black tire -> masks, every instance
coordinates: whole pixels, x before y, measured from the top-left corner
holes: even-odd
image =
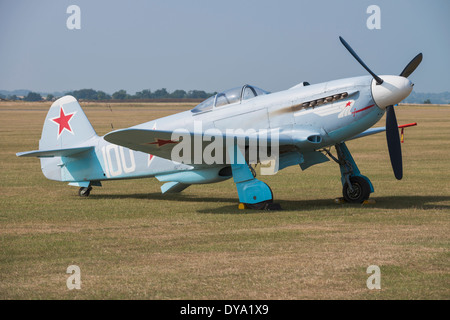
[[[88,197],[90,194],[91,189],[92,191],[92,187],[87,187],[89,188],[83,187],[80,188],[78,193],[80,197]]]
[[[353,176],[355,177],[350,177],[350,181],[352,185],[353,191],[352,193],[348,187],[348,183],[345,183],[343,187],[343,196],[346,201],[350,203],[361,203],[369,198],[371,189],[369,184],[364,178],[357,176]]]

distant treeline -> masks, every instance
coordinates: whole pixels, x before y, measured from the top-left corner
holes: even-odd
[[[215,94],[216,93],[208,93],[204,91],[196,90],[192,90],[187,92],[184,90],[176,90],[170,93],[164,88],[155,90],[153,93],[150,89],[147,89],[137,92],[133,95],[127,93],[126,90],[120,90],[115,92],[111,95],[107,94],[102,91],[98,91],[91,89],[84,89],[72,91],[66,94],[71,95],[78,99],[85,100],[133,100],[156,99],[205,99]]]
[[[435,104],[450,104],[450,92],[432,93],[418,93],[414,91],[412,91],[410,95],[402,102],[407,103],[414,103]]]
[[[126,92],[126,90],[119,90],[110,95],[100,90],[88,89],[75,90],[70,92],[66,92],[65,95],[72,95],[78,100],[91,100],[96,101],[103,100],[144,100],[155,99],[159,100],[164,99],[192,99],[201,100],[205,99],[217,93],[209,93],[199,90],[191,90],[186,92],[185,90],[176,90],[172,92],[168,92],[165,88],[158,89],[153,92],[149,89],[147,89],[137,92],[133,95]],[[3,99],[13,100],[36,101],[46,100],[49,101],[57,99],[52,93],[44,97],[39,93],[29,91],[23,98],[16,95],[10,95],[6,96],[0,93],[0,98]]]
[[[112,100],[116,101],[125,100],[162,100],[166,99],[170,101],[186,99],[187,100],[203,100],[217,93],[209,93],[199,90],[184,91],[186,90],[176,90],[170,93],[164,88],[153,91],[146,89],[129,95],[125,90],[119,90],[110,95],[100,90],[88,89],[75,90],[70,92],[47,94],[38,93],[27,90],[20,90],[10,91],[0,90],[0,99],[32,101],[41,101],[43,100],[52,101],[63,95],[71,95],[80,100],[103,101]],[[414,91],[405,99],[401,102],[405,103],[432,104],[450,104],[450,92],[432,93],[418,93]]]

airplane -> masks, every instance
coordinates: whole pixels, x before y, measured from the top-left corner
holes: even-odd
[[[399,75],[376,75],[364,62],[343,38],[339,37],[342,44],[370,75],[342,79],[313,84],[302,82],[284,91],[270,93],[254,86],[246,85],[218,93],[202,102],[192,109],[123,129],[115,130],[101,137],[97,135],[76,99],[71,96],[65,96],[52,103],[45,120],[38,150],[16,153],[20,157],[36,157],[40,159],[42,172],[48,179],[67,182],[72,186],[79,187],[79,196],[89,197],[93,186],[101,186],[101,181],[154,177],[164,183],[161,187],[162,193],[179,193],[191,185],[215,183],[233,178],[239,198],[239,208],[266,210],[282,209],[279,205],[273,202],[273,192],[267,184],[258,179],[251,164],[260,163],[270,164],[269,171],[273,174],[287,167],[298,165],[303,171],[312,166],[332,160],[340,166],[343,199],[350,203],[364,203],[374,191],[373,185],[369,178],[362,175],[346,144],[350,140],[360,138],[385,131],[391,164],[396,179],[402,179],[403,171],[399,129],[415,125],[415,123],[398,126],[394,107],[411,93],[414,85],[408,78],[422,61],[422,52],[415,56]],[[272,155],[250,154],[255,146]],[[386,123],[384,127],[373,127],[386,113]],[[337,155],[330,153],[333,146]],[[204,157],[208,150],[210,157]]]

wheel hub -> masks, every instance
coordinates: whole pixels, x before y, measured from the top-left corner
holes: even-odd
[[[361,186],[359,185],[360,184],[354,183],[350,186],[352,186],[352,190],[351,191],[349,187],[347,190],[347,195],[352,199],[358,199],[360,197],[361,193]]]

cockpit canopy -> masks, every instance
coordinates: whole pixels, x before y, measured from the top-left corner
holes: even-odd
[[[248,100],[253,98],[257,96],[269,94],[269,92],[253,86],[247,85],[240,87],[234,88],[218,93],[204,101],[191,110],[194,113],[198,113],[202,112],[216,108],[231,104],[238,103],[244,100]]]

